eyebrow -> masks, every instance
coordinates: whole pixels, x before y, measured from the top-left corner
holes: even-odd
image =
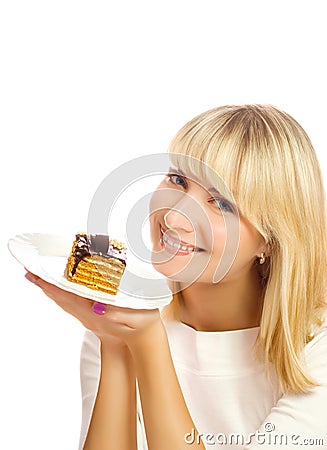
[[[216,188],[212,187],[211,187],[209,189],[208,187],[208,191],[212,194],[220,197],[224,197],[223,196]]]
[[[183,176],[184,177],[186,177],[185,173],[180,169],[178,168],[173,167],[169,167],[169,172],[179,174]]]
[[[169,171],[170,173],[174,173],[183,176],[181,177],[189,178],[181,169],[174,167],[169,167]],[[208,192],[213,195],[219,197],[224,197],[215,187],[211,187],[207,189]]]

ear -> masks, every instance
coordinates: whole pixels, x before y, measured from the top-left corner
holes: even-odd
[[[262,256],[263,253],[265,257],[270,257],[271,255],[271,247],[269,243],[263,242],[263,244],[259,247],[258,252],[256,256],[259,258],[263,257]]]

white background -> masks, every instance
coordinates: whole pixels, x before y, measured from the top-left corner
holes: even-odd
[[[61,311],[35,287],[24,279],[24,271],[10,255],[6,247],[7,239],[18,233],[40,231],[44,232],[69,233],[85,229],[89,203],[98,185],[112,169],[135,156],[165,151],[172,136],[184,122],[206,109],[226,103],[271,103],[289,112],[303,125],[315,145],[325,174],[327,170],[326,147],[326,27],[323,1],[252,1],[237,0],[215,1],[135,1],[12,0],[0,3],[0,68],[1,222],[1,421],[0,448],[11,450],[30,448],[34,450],[69,450],[77,448],[80,423],[79,352],[83,330],[78,322]]]

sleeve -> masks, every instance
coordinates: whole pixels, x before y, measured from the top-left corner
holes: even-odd
[[[87,330],[85,333],[81,349],[80,368],[81,391],[82,399],[82,419],[79,450],[83,450],[84,444],[88,431],[96,398],[100,376],[100,344],[98,338],[91,332]]]
[[[96,335],[90,331],[86,330],[81,350],[80,367],[81,388],[82,400],[82,420],[79,446],[79,450],[83,450],[83,448],[88,431],[96,398],[100,376],[100,369],[101,365],[100,356],[100,342]],[[141,408],[140,407],[139,394],[137,391],[137,434],[138,450],[148,450],[147,446]]]
[[[306,394],[285,394],[279,400],[251,440],[244,450],[265,449],[277,448],[283,449],[307,447],[307,448],[320,450],[327,449],[327,333],[325,329],[306,346],[305,357],[309,375],[319,384]]]

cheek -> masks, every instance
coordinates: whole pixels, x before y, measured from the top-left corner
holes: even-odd
[[[151,236],[151,238],[153,234],[156,227],[155,224],[159,222],[158,216],[159,215],[154,213],[149,216],[149,224]]]
[[[213,239],[214,243],[208,269],[206,272],[213,282],[216,283],[223,279],[237,263],[238,254],[239,252],[241,228],[239,217],[235,215],[229,215],[225,214],[224,216],[216,217],[214,221],[211,221],[212,225]]]
[[[163,215],[158,212],[157,213],[153,213],[149,218],[150,238],[152,245],[152,251],[156,251],[156,252],[161,250],[161,237],[160,224],[163,219]]]
[[[160,223],[163,223],[163,219],[165,212],[164,210],[162,190],[164,187],[165,182],[161,182],[153,193],[150,200],[149,205],[149,216],[150,236],[152,241],[157,240],[160,235]]]
[[[163,189],[163,182],[161,182],[157,187],[155,191],[152,194],[151,199],[150,197],[149,208],[150,214],[151,214],[156,211],[156,210],[158,206],[158,190]]]
[[[215,214],[217,215],[211,215],[210,220],[211,227],[213,239],[213,255],[220,256],[226,256],[235,258],[238,248],[240,239],[241,229],[242,225],[238,216],[238,215],[227,214],[221,215]]]
[[[220,219],[216,220],[214,225],[212,228],[212,236],[213,240],[212,247],[212,257],[216,258],[217,257],[221,257],[226,244],[227,235],[226,230],[225,224],[223,220],[219,218]]]
[[[241,264],[245,264],[252,263],[256,258],[264,241],[263,238],[257,231],[254,227],[246,223],[241,222],[240,231],[240,241],[238,250],[237,259]]]
[[[228,250],[227,237],[231,239],[230,233],[227,233],[226,228],[226,224],[224,218],[216,215],[210,218],[211,228],[210,233],[207,233],[206,240],[206,246],[207,252],[202,256],[206,261],[206,267],[198,281],[211,283],[216,282],[224,277],[236,255],[234,251],[230,253]]]

